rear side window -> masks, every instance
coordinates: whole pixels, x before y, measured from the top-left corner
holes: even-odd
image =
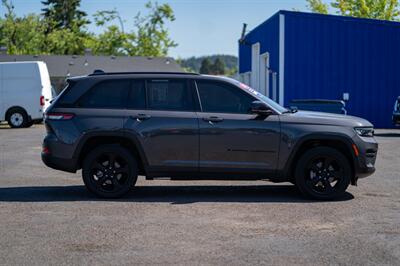
[[[242,90],[231,85],[220,82],[208,81],[197,80],[196,82],[201,102],[203,112],[226,113],[238,113],[245,114],[250,113],[252,102],[256,99],[244,92]]]
[[[145,85],[145,81],[143,80],[132,80],[130,93],[128,99],[128,108],[131,109],[146,109],[146,98]]]
[[[188,88],[186,80],[160,79],[153,79],[147,81],[147,105],[148,109],[155,110],[185,111],[194,111],[194,102],[193,98],[192,91]]]
[[[130,80],[107,80],[99,83],[95,85],[78,101],[78,107],[89,108],[100,108],[121,109],[125,108],[126,99],[127,99],[130,87]]]

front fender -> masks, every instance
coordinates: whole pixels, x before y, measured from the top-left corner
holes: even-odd
[[[321,132],[317,133],[312,133],[304,135],[294,141],[287,136],[282,136],[281,144],[279,165],[282,178],[292,178],[291,174],[294,169],[295,164],[299,157],[300,157],[304,147],[310,144],[321,142],[324,143],[332,142],[330,143],[342,143],[345,148],[346,152],[346,156],[351,158],[351,165],[353,169],[356,163],[357,158],[354,154],[352,147],[353,142],[352,138],[345,134],[341,133],[334,133]]]

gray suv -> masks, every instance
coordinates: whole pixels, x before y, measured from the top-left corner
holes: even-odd
[[[46,136],[43,143],[42,160],[48,167],[73,173],[82,168],[83,180],[88,190],[101,197],[111,198],[123,196],[134,186],[138,175],[144,175],[148,180],[164,177],[179,180],[269,180],[273,182],[293,182],[303,194],[315,199],[326,200],[340,197],[350,184],[356,185],[358,179],[374,173],[378,145],[373,136],[374,132],[372,124],[365,120],[357,117],[324,113],[288,110],[244,84],[228,78],[185,73],[107,73],[96,71],[91,75],[69,79],[67,86],[49,108],[45,116]]]

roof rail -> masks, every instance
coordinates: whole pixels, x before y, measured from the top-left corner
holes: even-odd
[[[133,74],[170,74],[189,75],[199,75],[198,73],[182,72],[156,72],[158,71],[150,72],[104,72],[103,70],[97,69],[92,72],[94,73],[87,75],[90,76],[109,75],[114,75]]]

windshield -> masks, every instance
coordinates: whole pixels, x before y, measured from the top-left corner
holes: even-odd
[[[264,95],[252,88],[245,84],[238,81],[236,81],[240,88],[251,94],[255,96],[260,100],[264,102],[275,110],[281,113],[287,112],[288,110],[277,103],[268,97]]]

